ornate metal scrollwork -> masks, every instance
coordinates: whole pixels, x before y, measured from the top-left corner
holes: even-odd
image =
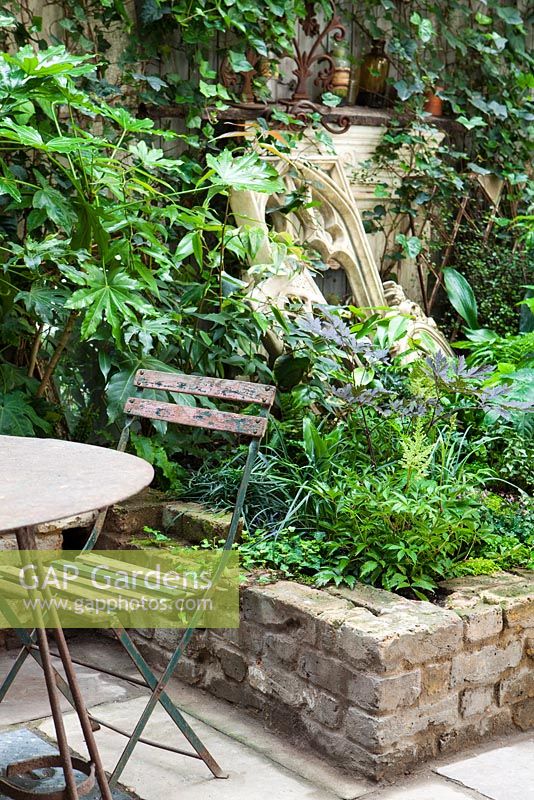
[[[247,50],[246,57],[251,66],[250,70],[238,74],[232,69],[228,59],[224,58],[219,71],[220,79],[225,87],[242,97],[238,107],[262,105],[267,119],[271,116],[276,106],[281,107],[297,121],[308,123],[312,114],[318,115],[323,126],[332,134],[341,134],[348,130],[351,124],[348,115],[332,114],[329,108],[314,101],[308,90],[311,79],[314,86],[319,87],[325,92],[331,89],[336,67],[333,56],[326,51],[326,40],[330,35],[338,43],[346,38],[346,28],[337,12],[335,0],[329,0],[331,7],[330,19],[321,24],[315,10],[315,2],[306,2],[306,16],[299,21],[303,31],[308,38],[315,37],[310,47],[303,47],[296,36],[293,41],[294,53],[287,56],[295,62],[293,73],[296,77],[296,85],[291,98],[281,99],[273,103],[258,103],[254,93],[254,78],[261,74],[267,60],[251,50]]]
[[[325,64],[324,68],[318,72],[314,80],[314,86],[322,86],[324,92],[329,90],[335,67],[334,61],[331,55],[324,50],[324,43],[327,37],[332,34],[336,42],[344,41],[346,34],[346,29],[337,13],[335,2],[331,0],[332,16],[322,29],[315,13],[315,2],[306,3],[306,16],[300,23],[304,32],[308,37],[315,36],[315,40],[309,49],[301,48],[297,37],[293,40],[294,54],[290,56],[295,62],[296,66],[293,72],[297,79],[297,84],[291,99],[295,101],[313,101],[308,92],[307,83],[313,75],[315,65]]]

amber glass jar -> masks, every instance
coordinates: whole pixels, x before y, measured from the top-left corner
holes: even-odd
[[[370,51],[364,58],[361,69],[360,82],[360,89],[358,97],[359,104],[375,107],[380,107],[384,106],[386,85],[389,69],[389,62],[385,52],[385,40],[373,40],[372,46]]]

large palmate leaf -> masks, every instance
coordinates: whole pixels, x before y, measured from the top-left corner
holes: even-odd
[[[0,139],[11,141],[19,145],[30,147],[41,148],[44,144],[43,139],[40,133],[31,126],[19,125],[9,118],[5,118],[0,128]]]
[[[224,150],[219,156],[208,154],[206,159],[210,170],[207,176],[213,184],[226,186],[238,190],[251,190],[261,192],[271,192],[282,191],[283,185],[280,177],[273,167],[260,159],[255,153],[249,153],[235,158],[229,150]]]
[[[45,184],[34,194],[32,204],[34,209],[43,209],[46,213],[46,215],[52,222],[70,232],[76,219],[76,215],[69,200],[65,199],[61,192]]]
[[[50,47],[45,50],[37,50],[29,45],[21,48],[14,54],[4,54],[3,58],[30,76],[37,76],[41,78],[48,76],[58,76],[63,75],[71,78],[89,74],[95,71],[95,63],[88,63],[93,55],[77,56],[69,53],[63,45]]]
[[[8,435],[27,436],[31,436],[35,434],[37,429],[50,434],[50,425],[38,415],[30,404],[30,398],[23,391],[17,390],[12,392],[4,394],[0,394],[0,434]]]
[[[81,337],[87,339],[92,336],[103,321],[107,322],[111,327],[114,338],[119,343],[123,325],[127,322],[135,323],[137,319],[135,311],[145,314],[151,314],[151,308],[139,292],[140,284],[120,269],[108,270],[88,264],[85,271],[68,270],[69,277],[85,286],[74,293],[66,304],[68,308],[83,311],[84,315],[81,327]]]
[[[57,322],[58,315],[60,315],[64,308],[69,295],[66,287],[50,288],[33,280],[28,291],[19,292],[15,298],[15,301],[23,301],[26,308],[29,312],[33,312],[37,319],[43,322],[50,323]]]

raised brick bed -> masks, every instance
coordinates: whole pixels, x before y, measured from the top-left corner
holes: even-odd
[[[198,631],[177,672],[182,679],[261,716],[267,726],[328,757],[334,763],[377,779],[393,777],[442,752],[457,751],[497,734],[534,727],[534,572],[521,572],[452,580],[443,585],[443,605],[407,600],[387,592],[370,588],[320,590],[289,582],[250,586],[242,590],[242,614],[240,630]],[[171,504],[158,492],[145,492],[142,496],[112,509],[99,546],[114,548],[135,546],[135,539],[144,538],[143,526],[164,529],[183,544],[223,537],[229,517],[209,514],[195,504]],[[165,664],[181,632],[169,630],[142,630],[133,634],[149,659]],[[90,520],[67,520],[67,530],[52,525],[43,530],[44,546],[58,547],[63,536],[66,546],[83,537],[83,528]],[[14,545],[8,538],[0,541],[0,548]]]
[[[442,752],[456,751],[497,734],[534,727],[534,575],[502,574],[490,578],[450,581],[444,607],[403,599],[389,593],[361,586],[353,590],[322,591],[289,582],[246,588],[242,594],[242,622],[239,630],[199,632],[178,672],[181,678],[231,702],[253,709],[263,718],[267,726],[324,755],[346,769],[362,772],[376,779],[393,777]],[[163,661],[176,642],[177,631],[146,631],[138,633],[138,641],[151,659]]]

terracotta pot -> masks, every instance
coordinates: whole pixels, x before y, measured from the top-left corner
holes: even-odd
[[[432,92],[427,94],[427,98],[423,108],[425,112],[429,113],[434,116],[442,116],[443,110],[443,102],[440,96]],[[436,87],[436,91],[440,91],[443,87]]]

